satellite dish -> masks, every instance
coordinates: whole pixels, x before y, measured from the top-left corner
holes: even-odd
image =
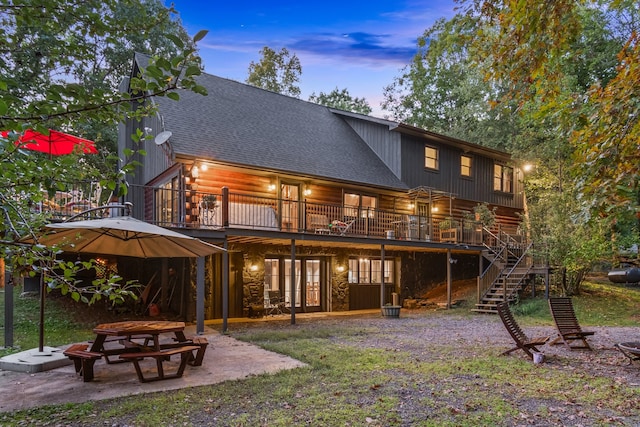
[[[156,136],[154,140],[156,145],[161,145],[165,143],[172,135],[172,131],[163,131]]]

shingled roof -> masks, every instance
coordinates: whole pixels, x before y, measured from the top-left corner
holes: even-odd
[[[384,163],[340,116],[324,106],[279,94],[209,74],[203,74],[197,78],[197,82],[208,90],[208,97],[188,91],[180,91],[180,100],[176,102],[163,97],[154,98],[164,123],[164,129],[172,132],[171,142],[174,152],[178,156],[207,159],[221,162],[357,184],[403,190],[408,188]],[[146,65],[146,57],[136,54],[136,59],[141,66]]]

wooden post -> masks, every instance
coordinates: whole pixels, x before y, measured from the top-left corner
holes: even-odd
[[[295,290],[296,292],[296,285],[295,281],[296,279],[295,268],[296,250],[295,243],[295,239],[291,239],[291,262],[290,285],[290,302],[291,320],[291,324],[294,325],[295,323],[295,311],[296,295]]]
[[[222,187],[222,202],[221,206],[222,212],[221,211],[222,227],[229,227],[229,188],[225,186],[226,187]]]
[[[381,306],[382,308],[385,304],[385,292],[384,273],[384,267],[385,251],[385,247],[383,243],[381,246],[381,285],[380,296]]]
[[[14,287],[9,280],[10,276],[6,272],[6,266],[4,258],[0,258],[0,270],[2,273],[2,284],[4,287],[5,296],[4,301],[5,314],[4,315],[4,344],[5,348],[13,347],[13,332],[14,328],[13,317],[13,308],[14,304],[13,300],[14,292]]]
[[[447,299],[446,308],[449,309],[451,308],[451,304],[452,282],[452,268],[451,263],[452,265],[451,249],[447,249],[447,258],[446,262],[447,266]]]
[[[222,332],[226,334],[228,327],[229,301],[229,258],[227,250],[228,248],[228,243],[226,238],[225,238],[223,246],[225,250],[222,254],[222,311],[223,317]]]
[[[204,257],[198,257],[197,260],[196,271],[197,269],[196,286],[196,333],[200,335],[204,334],[204,325],[205,295],[205,261]]]

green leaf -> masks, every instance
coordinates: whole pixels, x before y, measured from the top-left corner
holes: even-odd
[[[169,92],[168,94],[167,92],[167,97],[175,101],[178,101],[180,98],[179,94],[176,92]]]
[[[201,30],[194,36],[193,40],[195,44],[196,43],[201,40],[208,34],[208,30]]]
[[[188,67],[185,72],[185,76],[190,77],[188,76],[199,75],[201,74],[201,70],[198,66],[192,65]]]
[[[177,36],[173,34],[165,34],[165,36],[173,42],[179,49],[183,49],[184,47],[184,42]]]

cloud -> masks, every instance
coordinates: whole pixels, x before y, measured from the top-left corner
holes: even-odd
[[[288,43],[288,47],[292,51],[330,58],[346,58],[371,62],[379,62],[399,64],[408,64],[416,52],[416,45],[415,40],[398,41],[388,34],[378,34],[363,32],[354,32],[352,33],[319,33],[307,35]]]

